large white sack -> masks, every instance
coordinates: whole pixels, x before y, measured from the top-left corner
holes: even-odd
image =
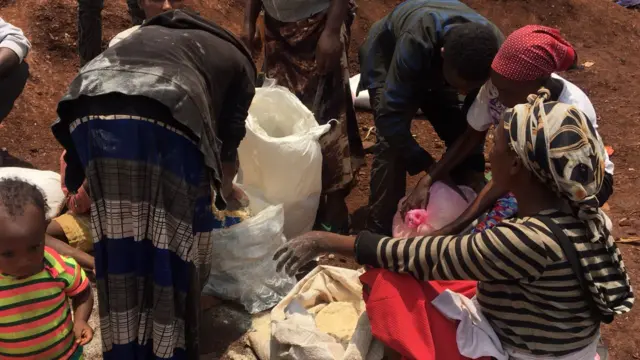
[[[244,188],[250,202],[249,208],[252,216],[244,221],[225,229],[214,230],[211,235],[213,245],[212,254],[212,265],[209,277],[203,291],[206,295],[211,295],[228,300],[239,302],[249,313],[253,314],[261,312],[271,308],[280,302],[296,283],[295,278],[276,272],[276,262],[272,260],[275,252],[286,240],[283,235],[284,216],[282,205],[272,205],[264,200],[256,190]]]
[[[11,178],[16,178],[32,184],[40,188],[40,190],[44,193],[48,205],[50,209],[46,215],[48,220],[54,218],[58,213],[65,197],[61,187],[61,177],[57,172],[15,167],[0,167],[0,179]]]
[[[291,238],[311,230],[315,221],[322,185],[322,155],[318,139],[330,129],[330,125],[318,125],[312,113],[302,104],[298,98],[284,87],[275,86],[266,88],[257,88],[246,123],[247,133],[239,148],[240,170],[237,180],[240,184],[259,190],[268,203],[283,204],[285,220],[284,233],[287,238]]]

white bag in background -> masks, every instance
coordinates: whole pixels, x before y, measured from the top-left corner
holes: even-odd
[[[289,239],[311,230],[315,221],[322,185],[322,155],[318,139],[330,129],[330,125],[318,125],[312,113],[286,88],[278,86],[257,89],[246,122],[247,133],[239,148],[240,169],[237,180],[241,184],[258,190],[270,204],[284,204],[284,235]]]
[[[350,78],[349,83],[350,83],[351,93],[354,105],[357,108],[367,110],[371,110],[371,106],[369,93],[366,89],[357,94],[357,90],[359,85],[361,74],[356,74]],[[416,115],[421,115],[423,114],[421,109],[418,109]]]
[[[253,189],[243,188],[250,200],[249,206],[252,216],[244,221],[225,229],[216,230],[212,234],[213,247],[211,272],[203,291],[206,294],[241,303],[249,313],[254,314],[272,308],[295,286],[295,278],[276,272],[276,262],[272,260],[275,252],[285,241],[283,234],[284,215],[282,205],[270,205]]]
[[[65,197],[61,187],[61,177],[58,173],[51,171],[46,171],[26,168],[14,167],[0,167],[0,179],[15,178],[27,182],[40,188],[46,198],[47,203],[50,209],[46,216],[47,219],[51,219],[57,216]]]

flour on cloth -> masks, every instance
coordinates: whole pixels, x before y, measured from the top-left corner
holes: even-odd
[[[319,266],[301,280],[287,296],[272,310],[270,320],[271,328],[270,341],[266,341],[265,318],[254,320],[255,331],[249,334],[250,345],[261,360],[278,359],[307,360],[381,360],[384,354],[384,345],[372,337],[370,325],[362,298],[362,288],[359,279],[362,271],[357,271],[327,266]]]
[[[319,330],[335,337],[339,342],[348,344],[348,343],[356,328],[360,316],[352,303],[346,302],[334,302],[327,305],[315,315],[315,319],[316,325]]]

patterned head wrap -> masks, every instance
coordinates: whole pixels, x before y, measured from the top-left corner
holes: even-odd
[[[586,280],[591,281],[590,292],[603,313],[623,313],[629,311],[633,298],[628,276],[619,251],[610,233],[611,221],[600,209],[596,195],[602,186],[605,168],[605,150],[600,137],[584,114],[573,106],[558,102],[546,102],[550,97],[549,89],[541,88],[537,95],[533,94],[528,97],[528,103],[519,105],[512,109],[507,110],[504,116],[504,127],[509,145],[532,173],[541,181],[550,187],[569,203],[575,216],[587,225],[587,243],[580,245],[589,248],[605,248],[611,259],[621,276],[616,280],[628,288],[628,293],[608,294],[604,291],[610,284],[599,275],[590,273],[589,266],[594,259],[581,258]]]
[[[567,70],[575,63],[576,53],[572,46],[562,37],[557,29],[535,25],[529,25],[515,31],[509,35],[502,45],[492,63],[492,69],[499,74],[511,80],[518,81],[529,81],[539,79],[550,75],[554,72]]]

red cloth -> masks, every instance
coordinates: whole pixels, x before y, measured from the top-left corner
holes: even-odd
[[[463,294],[470,298],[476,294],[476,281],[437,281],[421,282],[408,275],[397,274],[386,270],[374,269],[366,272],[360,278],[364,288],[364,297],[373,335],[386,345],[402,355],[403,359],[434,360],[470,360],[459,353],[456,341],[456,331],[458,322],[450,320],[443,316],[430,302],[446,289]],[[482,360],[491,360],[487,357]]]
[[[555,72],[568,70],[574,63],[576,59],[576,53],[572,46],[563,38],[557,29],[535,25],[529,25],[515,31],[509,35],[500,48],[492,64],[492,69],[499,74],[511,80],[518,81],[530,81],[545,77]]]

